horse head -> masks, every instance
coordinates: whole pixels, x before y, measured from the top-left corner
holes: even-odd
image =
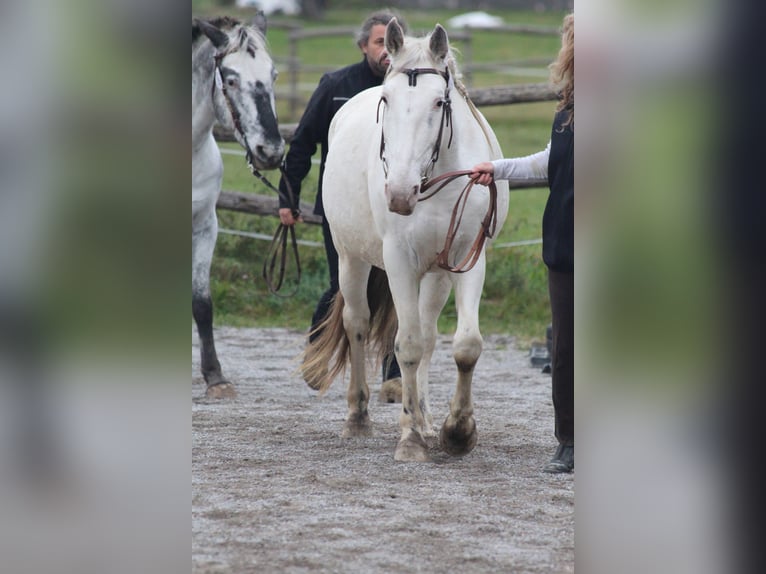
[[[402,215],[410,215],[415,208],[421,185],[430,177],[444,144],[451,144],[451,107],[450,92],[453,82],[449,69],[451,55],[446,30],[438,23],[429,36],[422,39],[406,38],[396,19],[391,19],[386,28],[385,45],[391,60],[390,67],[383,85],[379,111],[382,104],[380,156],[386,178],[385,191],[389,210]]]
[[[259,169],[272,169],[278,167],[284,153],[285,144],[278,130],[274,90],[277,72],[265,45],[266,19],[260,12],[249,26],[231,20],[233,26],[219,27],[210,22],[201,20],[197,21],[201,31],[215,47],[215,82],[213,86],[213,102],[218,122],[232,130],[237,140],[245,149],[249,160]]]

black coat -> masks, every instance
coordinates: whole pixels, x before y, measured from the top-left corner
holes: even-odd
[[[285,170],[297,202],[300,197],[301,183],[310,170],[312,156],[316,153],[317,145],[321,143],[321,157],[319,181],[314,211],[316,215],[324,215],[322,199],[322,181],[328,149],[328,133],[331,121],[337,111],[352,97],[364,90],[382,84],[383,77],[375,76],[364,58],[363,61],[323,75],[305,110],[296,130],[285,161]],[[280,181],[280,190],[286,191],[285,181]],[[280,207],[289,207],[285,201],[280,198]]]
[[[548,176],[550,192],[543,216],[542,228],[543,242],[543,260],[550,269],[561,272],[573,272],[574,260],[574,136],[572,126],[561,129],[561,125],[567,118],[567,109],[556,114],[552,129],[548,168]]]

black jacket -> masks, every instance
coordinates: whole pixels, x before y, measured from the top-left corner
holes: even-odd
[[[331,120],[343,104],[355,95],[364,90],[382,84],[383,77],[375,76],[364,58],[361,62],[346,67],[323,75],[305,110],[296,130],[285,160],[285,170],[296,199],[296,206],[300,196],[301,183],[310,170],[312,156],[316,153],[317,143],[322,145],[319,181],[314,211],[316,215],[323,215],[322,190],[322,181],[328,149],[328,133]],[[280,190],[286,191],[285,181],[280,180]],[[280,196],[280,207],[289,207],[285,201]]]
[[[574,138],[572,126],[561,129],[561,125],[567,118],[567,109],[556,114],[552,129],[548,168],[548,176],[550,192],[543,216],[542,228],[543,242],[543,260],[550,269],[561,272],[573,272],[574,262]]]

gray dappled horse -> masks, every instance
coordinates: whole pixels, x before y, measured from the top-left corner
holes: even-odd
[[[192,310],[199,334],[201,350],[201,370],[207,385],[206,396],[216,398],[234,396],[236,392],[232,384],[223,377],[214,344],[212,303],[210,293],[210,267],[217,237],[218,226],[215,208],[222,187],[223,162],[212,132],[215,122],[233,131],[237,140],[245,149],[247,161],[259,169],[273,169],[279,166],[284,152],[284,142],[278,130],[274,92],[274,84],[277,74],[265,43],[266,19],[260,12],[250,26],[227,17],[208,20],[192,20]]]

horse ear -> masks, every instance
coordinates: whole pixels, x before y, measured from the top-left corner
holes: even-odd
[[[431,35],[429,45],[430,50],[434,56],[441,60],[445,58],[449,50],[449,44],[446,30],[441,25],[437,23]]]
[[[398,20],[394,17],[387,24],[385,35],[385,46],[388,53],[393,55],[403,46],[404,40],[404,35],[401,27],[397,21]]]
[[[201,30],[210,40],[218,50],[227,46],[229,42],[228,35],[215,26],[204,20],[197,20],[199,26]]]
[[[263,11],[259,10],[255,15],[252,20],[252,25],[259,30],[263,37],[267,36],[266,35],[267,29],[267,20],[266,16]]]

